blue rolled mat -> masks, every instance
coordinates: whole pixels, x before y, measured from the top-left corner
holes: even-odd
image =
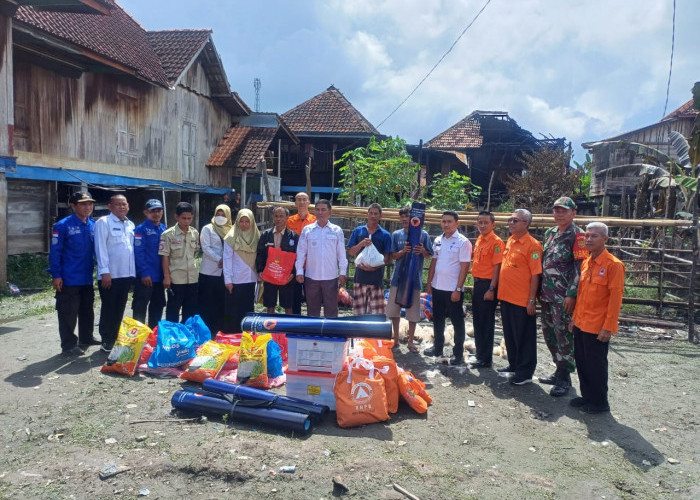
[[[202,383],[202,388],[209,393],[215,393],[223,396],[230,395],[238,399],[268,402],[274,408],[283,409],[287,411],[299,412],[309,414],[315,422],[321,421],[329,412],[329,406],[296,398],[280,395],[267,391],[259,389],[221,381],[213,379],[207,379]]]
[[[375,315],[353,316],[338,318],[322,318],[277,314],[252,313],[245,316],[242,321],[242,330],[250,332],[260,332],[281,333],[297,335],[324,336],[338,338],[369,338],[392,339],[392,323],[383,315]]]
[[[267,425],[285,430],[306,433],[311,430],[311,417],[307,414],[266,406],[264,407],[246,406],[238,401],[231,402],[227,400],[208,396],[188,391],[180,390],[173,394],[171,401],[172,406],[179,410],[192,413],[205,413],[219,415],[227,414],[231,420]]]

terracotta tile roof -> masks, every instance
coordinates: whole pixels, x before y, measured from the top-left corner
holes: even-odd
[[[443,149],[452,150],[456,149],[477,148],[481,147],[483,143],[483,137],[480,132],[480,123],[477,116],[477,112],[474,112],[469,115],[435,137],[426,143],[423,147],[431,149]]]
[[[333,135],[362,136],[369,137],[373,135],[380,135],[379,131],[350,103],[338,89],[331,85],[327,90],[284,113],[282,117],[296,135]]]
[[[662,121],[674,118],[687,117],[691,117],[697,115],[700,111],[693,109],[693,99],[691,99],[685,103],[675,110],[671,112],[659,121]]]
[[[30,7],[19,7],[14,17],[15,21],[29,25],[132,69],[141,78],[163,86],[168,86],[168,79],[159,59],[149,42],[147,31],[114,2],[110,15],[101,15],[77,13],[40,11]]]
[[[264,155],[271,146],[273,140],[279,128],[242,126],[238,125],[229,129],[207,161],[205,166],[212,167],[230,167],[250,169],[256,169]]]
[[[148,38],[155,52],[158,56],[171,86],[177,81],[180,76],[211,36],[212,30],[164,30],[162,31],[151,31],[147,32]]]

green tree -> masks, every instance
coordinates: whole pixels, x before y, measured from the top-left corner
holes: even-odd
[[[342,191],[338,199],[347,201],[349,205],[356,206],[360,198],[365,204],[375,202],[385,207],[399,207],[409,202],[412,194],[418,187],[417,174],[420,167],[412,161],[411,157],[406,150],[406,142],[397,136],[396,138],[390,137],[379,142],[372,136],[367,147],[359,147],[344,154],[335,164],[342,165],[339,169],[341,176],[340,183]]]
[[[548,147],[532,153],[523,153],[521,159],[524,169],[522,175],[511,175],[505,182],[510,196],[514,198],[515,204],[528,206],[535,213],[543,213],[559,196],[571,196],[575,194],[580,185],[581,171],[569,167],[570,153],[565,147]]]
[[[591,177],[593,162],[590,154],[586,153],[584,162],[580,163],[574,160],[573,162],[576,168],[576,169],[580,171],[580,184],[578,190],[578,194],[582,196],[588,197],[589,193],[590,193]]]
[[[464,210],[471,207],[471,200],[479,194],[481,188],[472,184],[470,177],[460,174],[453,170],[448,175],[442,176],[439,172],[433,176],[433,180],[430,185],[430,190],[432,197],[427,201],[431,209],[438,210]]]

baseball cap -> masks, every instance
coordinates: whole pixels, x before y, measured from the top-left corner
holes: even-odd
[[[149,199],[145,205],[145,210],[163,209],[163,206],[160,200],[156,199]]]
[[[559,198],[554,202],[553,207],[562,207],[562,208],[575,210],[577,207],[575,202],[569,197],[564,196]]]
[[[83,202],[95,202],[90,193],[88,192],[76,192],[71,195],[69,199],[69,204],[75,204]]]

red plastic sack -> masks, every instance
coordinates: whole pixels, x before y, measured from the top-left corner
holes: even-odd
[[[261,276],[264,282],[283,286],[290,282],[288,277],[292,272],[296,258],[296,253],[292,252],[286,252],[278,248],[272,247],[268,247],[268,252],[266,264]]]

